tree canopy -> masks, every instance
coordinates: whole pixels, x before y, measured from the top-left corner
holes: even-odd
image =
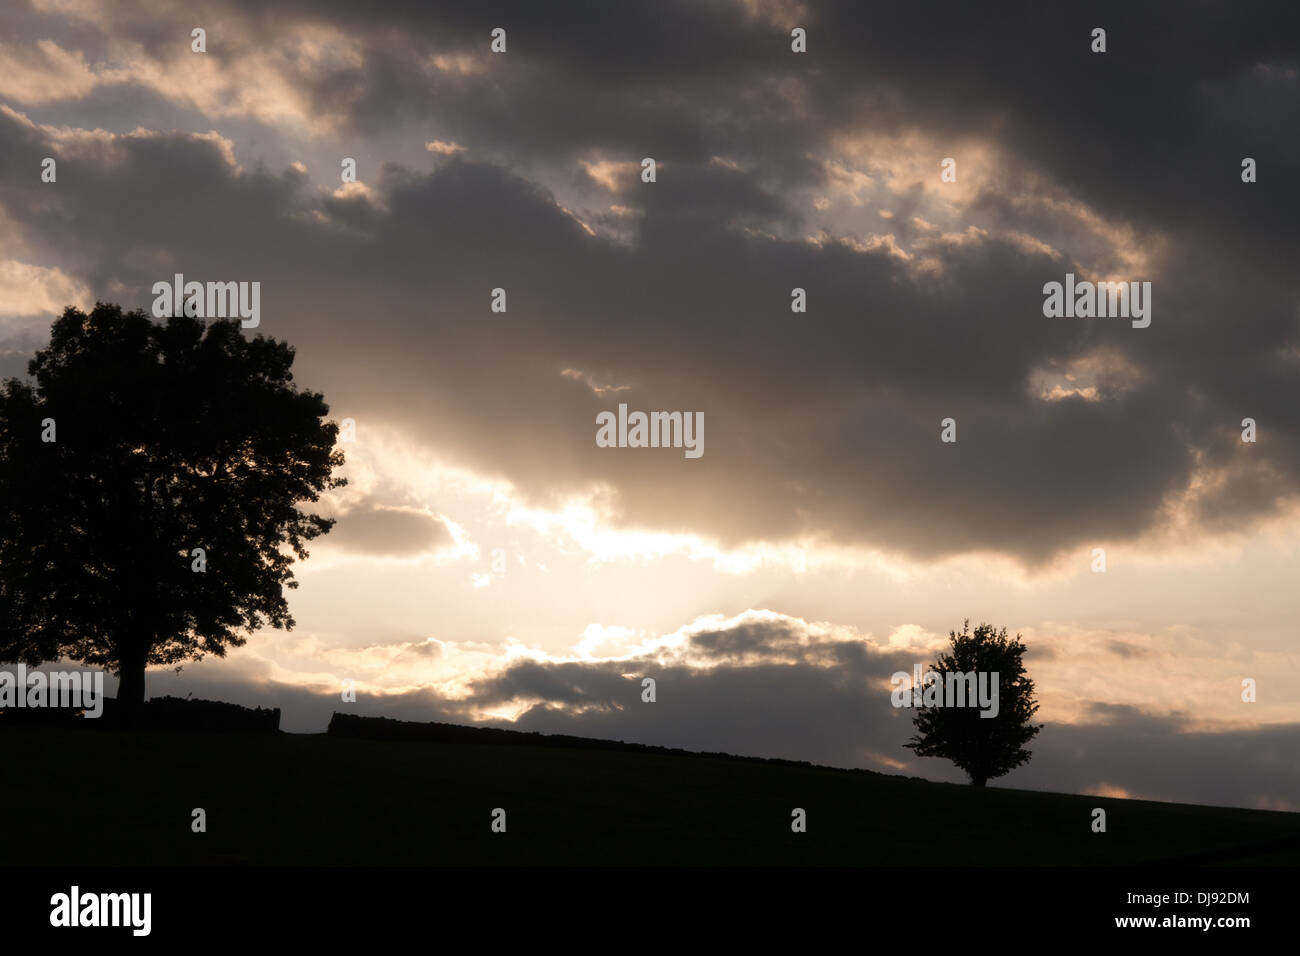
[[[179,315],[158,323],[142,313],[99,302],[89,314],[69,307],[53,325],[49,344],[29,362],[27,383],[13,377],[0,385],[0,659],[34,663],[62,658],[108,667],[120,676],[119,700],[129,704],[143,701],[145,667],[223,654],[261,626],[293,627],[283,588],[295,588],[292,561],[308,557],[304,543],[328,531],[334,521],[300,511],[297,503],[318,501],[321,491],[346,484],[331,471],[344,462],[323,396],[293,384],[293,348],[263,335],[246,340],[237,321],[205,322]]]
[[[1039,708],[1034,696],[1034,683],[1025,672],[1023,658],[1026,648],[1019,636],[1010,640],[1004,627],[999,633],[989,624],[980,624],[972,633],[966,620],[961,633],[950,631],[950,646],[931,667],[942,682],[950,674],[997,674],[998,703],[996,716],[982,716],[978,707],[945,705],[920,707],[912,719],[916,733],[905,746],[920,756],[946,757],[969,775],[972,785],[983,786],[988,779],[1003,775],[1030,760],[1031,752],[1023,748],[1042,728],[1030,722]]]

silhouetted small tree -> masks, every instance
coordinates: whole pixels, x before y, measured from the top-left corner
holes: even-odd
[[[998,675],[998,711],[995,717],[983,717],[977,706],[931,706],[919,707],[912,721],[917,732],[905,746],[919,755],[947,758],[968,774],[973,786],[985,786],[986,780],[1003,775],[1030,760],[1031,752],[1023,748],[1042,728],[1030,723],[1039,706],[1034,698],[1034,683],[1026,674],[1022,660],[1026,649],[1018,634],[1014,640],[1008,639],[1005,627],[997,633],[991,625],[981,623],[972,634],[967,619],[960,634],[950,631],[950,648],[930,667],[943,682],[948,674],[986,673]]]
[[[321,395],[292,385],[293,348],[262,335],[246,340],[237,321],[204,322],[181,315],[156,324],[142,312],[100,303],[88,314],[71,307],[52,325],[50,344],[29,363],[30,384],[13,378],[0,385],[0,661],[74,660],[108,667],[120,676],[118,701],[130,710],[143,701],[146,665],[171,664],[246,643],[244,634],[262,626],[293,627],[282,587],[296,588],[291,569],[294,557],[306,558],[305,542],[329,530],[333,521],[297,510],[296,502],[318,500],[320,491],[346,483],[330,474],[344,459],[334,448],[338,425],[322,420],[329,410]]]

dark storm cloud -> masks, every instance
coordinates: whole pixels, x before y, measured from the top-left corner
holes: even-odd
[[[954,139],[995,130],[1011,156],[1102,211],[1156,232],[1188,236],[1201,245],[1230,232],[1238,242],[1218,254],[1288,271],[1299,186],[1300,130],[1283,120],[1299,107],[1300,11],[1281,3],[1208,3],[1192,8],[1170,0],[1151,4],[1091,4],[1083,8],[1024,2],[988,9],[970,5],[808,3],[805,17],[751,18],[737,2],[594,5],[589,3],[406,6],[301,3],[303,19],[340,25],[369,41],[367,68],[353,77],[363,92],[351,100],[350,122],[370,125],[406,114],[443,119],[471,142],[531,156],[609,149],[638,157],[655,150],[690,161],[732,148],[783,171],[787,183],[807,151],[819,149],[834,132],[922,127]],[[494,26],[508,28],[512,47],[487,73],[463,79],[453,95],[433,97],[414,62],[431,49],[483,53]],[[1267,170],[1253,191],[1241,190],[1240,160],[1249,154]],[[796,23],[809,29],[809,54],[790,54],[788,33]],[[1108,51],[1098,56],[1088,49],[1092,28],[1108,30]],[[271,17],[260,4],[237,3],[252,17]],[[277,28],[265,19],[258,35],[274,36]]]
[[[501,675],[477,684],[473,702],[488,705],[511,701],[517,697],[528,698],[541,698],[557,704],[574,705],[593,703],[610,706],[612,702],[627,696],[631,684],[620,675],[618,666],[596,667],[557,665],[529,661],[514,665]]]
[[[574,5],[443,6],[299,4],[268,11],[253,3],[213,6],[233,12],[215,49],[230,60],[312,23],[334,25],[363,46],[361,64],[294,65],[291,75],[326,117],[357,131],[428,123],[504,164],[442,160],[432,174],[388,166],[365,195],[323,199],[299,173],[228,165],[220,142],[172,134],[58,140],[0,113],[0,203],[33,246],[106,296],[113,281],[140,292],[128,305],[148,306],[148,285],[179,270],[198,279],[260,279],[265,331],[299,347],[299,379],[324,392],[339,416],[395,422],[448,457],[508,479],[535,501],[602,481],[614,486],[625,523],[710,534],[728,543],[806,533],[928,557],[979,549],[1000,550],[1032,563],[1084,542],[1131,537],[1154,526],[1201,466],[1228,475],[1195,503],[1192,515],[1214,530],[1269,516],[1300,480],[1300,398],[1293,223],[1297,214],[1297,132],[1278,118],[1296,114],[1296,37],[1286,10],[1158,5],[1076,13],[1032,4],[1017,8],[809,5],[810,54],[791,55],[782,17],[750,17],[735,4]],[[1058,257],[995,233],[933,235],[909,222],[907,194],[888,229],[914,250],[908,261],[881,245],[802,242],[795,192],[828,184],[818,155],[839,135],[913,130],[953,143],[972,137],[996,141],[1007,168],[967,211],[988,228],[1051,236],[1053,198],[1082,202],[1153,249],[1154,322],[1142,331],[1115,320],[1045,320],[1041,284],[1078,268],[1080,251],[1065,242]],[[631,246],[590,235],[527,176],[532,163],[565,170],[559,181],[584,183],[578,158],[640,159],[661,158],[661,178],[603,198],[640,210]],[[664,451],[596,449],[595,414],[624,400],[633,409],[703,410],[706,454],[694,462]],[[1034,370],[1062,367],[1106,345],[1140,374],[1097,386],[1103,400],[1039,401],[1027,388]],[[166,31],[123,14],[115,31],[155,45]],[[430,55],[477,55],[481,71],[428,70]],[[33,171],[44,154],[61,157],[58,187],[40,185]],[[600,397],[563,369],[629,389]],[[506,26],[510,53],[488,56],[487,33]],[[1260,160],[1260,183],[1239,182],[1241,156]],[[1242,446],[1239,421],[1259,419],[1261,444]],[[488,312],[489,289],[508,289],[509,313]],[[1088,33],[1106,26],[1110,52],[1089,54]],[[808,289],[809,313],[788,311],[793,286]],[[939,421],[957,419],[958,444],[939,443]],[[739,170],[709,162],[717,154],[739,161]]]
[[[451,543],[453,539],[444,522],[433,516],[417,511],[367,504],[353,509],[338,519],[327,540],[329,544],[364,554],[402,556],[423,553]]]
[[[1103,786],[1120,787],[1129,794],[1147,799],[1267,809],[1300,810],[1300,768],[1293,756],[1300,750],[1300,724],[1275,724],[1247,730],[1197,731],[1165,718],[1132,710],[1124,714],[1113,714],[1104,722],[1047,726],[1036,740],[1035,757],[1030,763],[1006,778],[1008,786],[1069,792],[1099,791]]]
[[[1107,651],[1112,654],[1127,659],[1149,657],[1153,654],[1150,650],[1136,646],[1126,641],[1110,640],[1105,645]]]
[[[164,49],[199,19],[220,19],[211,54],[232,62],[317,24],[336,28],[364,50],[363,63],[285,58],[290,77],[311,99],[313,112],[371,132],[410,120],[441,122],[470,143],[535,158],[607,149],[639,158],[652,145],[685,162],[733,147],[790,175],[835,132],[918,127],[956,138],[995,131],[1015,156],[1105,211],[1168,231],[1176,224],[1207,234],[1228,227],[1261,240],[1287,240],[1296,190],[1283,171],[1295,169],[1300,132],[1276,120],[1296,107],[1297,12],[1281,4],[1202,4],[1192,11],[1180,3],[1092,4],[1085,10],[1026,2],[989,9],[957,5],[808,3],[797,22],[809,30],[810,53],[789,53],[790,16],[750,17],[739,2],[596,5],[580,3],[437,4],[263,3],[242,0],[165,14],[140,4],[121,4],[113,32],[150,50]],[[1267,168],[1277,169],[1247,195],[1221,169],[1257,152]],[[481,72],[428,71],[427,60],[440,53],[476,56],[488,66]],[[488,32],[497,25],[510,31],[510,53],[494,58],[487,53]],[[1089,32],[1100,24],[1108,29],[1108,53],[1089,53]],[[82,46],[90,44],[83,25],[74,35]]]
[[[937,244],[940,280],[917,276],[888,252],[746,237],[723,226],[732,215],[779,215],[779,206],[750,203],[746,191],[714,194],[714,216],[650,202],[635,250],[589,236],[540,190],[498,168],[451,160],[429,176],[394,169],[378,188],[387,213],[362,197],[317,202],[340,227],[320,226],[305,214],[314,203],[299,176],[231,170],[215,140],[161,136],[80,143],[52,199],[19,185],[0,186],[0,201],[103,288],[112,278],[141,292],[134,304],[149,305],[148,287],[178,271],[200,279],[253,277],[263,282],[263,330],[299,346],[303,378],[348,414],[400,421],[441,450],[538,494],[600,478],[618,486],[629,521],[711,532],[732,541],[810,531],[930,555],[989,546],[1036,559],[1091,536],[1133,534],[1153,522],[1163,496],[1187,483],[1193,455],[1181,422],[1203,441],[1238,412],[1212,405],[1189,413],[1177,381],[1154,381],[1107,402],[1029,400],[1023,392],[1027,372],[1044,361],[1069,359],[1090,338],[1130,332],[1043,321],[1037,285],[1060,266],[997,239]],[[559,372],[574,367],[633,387],[617,396],[632,408],[701,409],[706,415],[706,454],[698,461],[594,447],[595,414],[614,405]],[[16,168],[20,152],[59,151],[15,118],[1,117],[9,144],[0,164]],[[787,292],[797,282],[810,289],[810,314],[791,316]],[[488,289],[508,288],[510,312],[488,313]],[[958,444],[937,442],[940,418],[958,419]]]
[[[710,661],[742,662],[751,658],[769,658],[781,653],[797,653],[800,648],[798,636],[779,623],[754,622],[742,624],[725,630],[707,632],[696,635],[691,639],[691,649]]]

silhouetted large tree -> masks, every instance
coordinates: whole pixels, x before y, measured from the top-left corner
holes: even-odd
[[[971,673],[998,673],[998,711],[996,717],[982,717],[977,706],[919,707],[913,719],[916,734],[905,746],[920,755],[947,758],[968,774],[973,785],[983,787],[988,779],[1000,776],[1030,760],[1031,752],[1023,748],[1042,728],[1030,723],[1039,706],[1034,699],[1034,684],[1025,673],[1022,657],[1026,649],[1018,636],[1010,641],[1005,628],[995,633],[993,626],[981,623],[972,634],[967,620],[961,633],[950,632],[950,648],[930,668],[946,683],[948,674]]]
[[[29,382],[9,378],[0,388],[0,660],[32,663],[64,657],[116,671],[120,679],[118,700],[129,707],[144,701],[145,666],[201,658],[245,643],[245,634],[268,623],[280,629],[294,626],[281,588],[298,586],[290,570],[294,557],[306,558],[305,542],[330,529],[333,520],[303,513],[295,506],[345,482],[330,473],[344,458],[334,447],[338,426],[322,419],[329,411],[321,396],[292,385],[293,348],[261,335],[248,341],[236,321],[203,322],[183,316],[156,323],[143,314],[100,303],[88,314],[71,307],[53,324],[50,343],[28,364]]]

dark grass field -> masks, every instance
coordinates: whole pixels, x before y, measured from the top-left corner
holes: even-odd
[[[940,784],[906,778],[738,760],[627,752],[416,741],[374,741],[319,735],[242,736],[120,733],[17,728],[0,731],[0,819],[5,820],[0,865],[231,864],[265,865],[628,864],[1102,865],[1144,864],[1289,865],[1300,863],[1300,814],[1244,810]],[[789,829],[794,806],[808,811],[808,832],[796,835]],[[1108,833],[1091,832],[1091,809],[1107,809]],[[208,832],[191,833],[191,809],[206,809]],[[490,832],[494,807],[507,810],[507,833]]]

